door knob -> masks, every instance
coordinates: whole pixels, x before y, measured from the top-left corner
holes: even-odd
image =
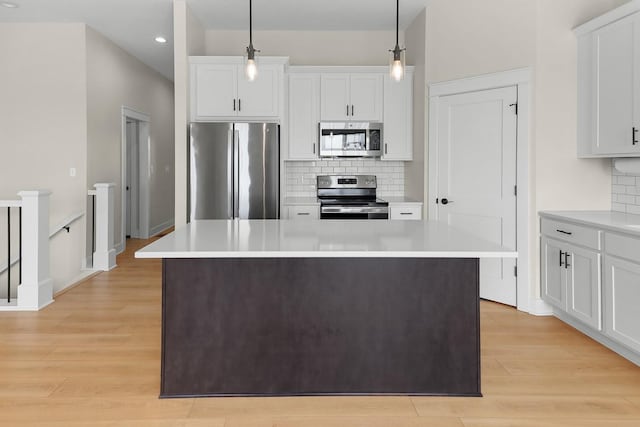
[[[446,205],[450,203],[452,203],[454,202],[447,199],[448,198],[444,198],[442,199],[441,200],[441,204]]]

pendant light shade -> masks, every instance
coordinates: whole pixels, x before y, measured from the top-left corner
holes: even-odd
[[[390,50],[390,76],[393,80],[397,81],[401,81],[404,77],[405,71],[405,48],[400,49],[399,44],[399,0],[397,0],[396,17],[396,44],[394,49]]]
[[[249,81],[253,81],[257,78],[258,74],[258,70],[256,58],[255,53],[260,51],[254,48],[252,42],[252,0],[249,0],[249,32],[250,40],[249,45],[246,49],[247,54],[245,58],[245,74],[248,80]]]

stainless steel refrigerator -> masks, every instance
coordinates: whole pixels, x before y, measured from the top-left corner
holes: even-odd
[[[271,123],[191,123],[189,130],[189,201],[189,221],[203,219],[279,219],[279,125]]]

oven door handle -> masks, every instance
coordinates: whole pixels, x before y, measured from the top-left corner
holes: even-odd
[[[379,213],[383,214],[388,213],[388,207],[322,207],[321,210],[322,213],[329,213],[352,214],[362,214]]]

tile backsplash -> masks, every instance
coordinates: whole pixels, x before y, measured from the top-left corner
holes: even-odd
[[[377,175],[377,195],[382,196],[404,196],[404,161],[383,161],[376,159],[367,159],[359,158],[355,159],[325,159],[314,161],[285,161],[286,197],[316,197],[316,175],[336,175],[340,174],[355,175]]]
[[[620,172],[614,168],[612,168],[612,210],[615,211],[636,214],[640,214],[640,175],[631,174],[627,174]]]

